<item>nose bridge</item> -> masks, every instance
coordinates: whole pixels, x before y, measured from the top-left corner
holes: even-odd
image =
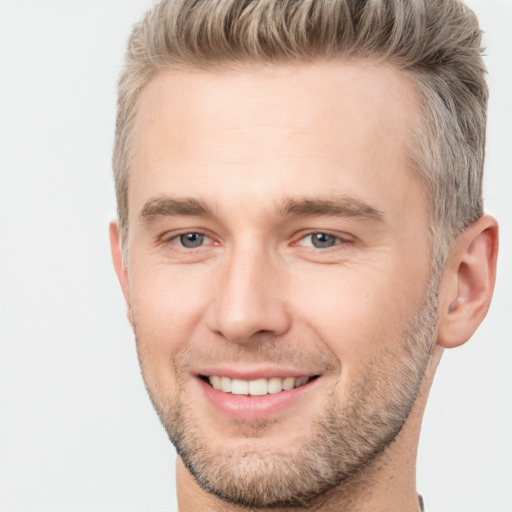
[[[283,289],[279,290],[279,271],[273,257],[259,244],[249,243],[239,243],[231,249],[225,261],[223,270],[219,276],[216,303],[213,308],[212,329],[221,334],[230,341],[238,343],[248,342],[255,333],[266,332],[276,335],[284,334],[289,326],[289,319]]]

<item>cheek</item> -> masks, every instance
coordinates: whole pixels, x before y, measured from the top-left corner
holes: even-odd
[[[331,268],[325,277],[319,275],[307,280],[296,280],[292,293],[291,303],[296,305],[296,313],[302,323],[306,324],[330,349],[342,363],[347,372],[359,366],[377,353],[393,353],[400,349],[405,328],[414,317],[420,306],[427,283],[422,279],[412,286],[410,279],[399,279],[398,265],[395,271],[376,270],[368,266],[364,272],[354,268]]]
[[[208,304],[207,289],[205,276],[197,275],[193,277],[184,272],[161,265],[142,273],[133,272],[130,276],[130,298],[132,313],[136,326],[137,341],[140,357],[144,357],[156,369],[160,368],[163,373],[168,374],[170,365],[178,352],[195,336],[194,332],[198,327]]]

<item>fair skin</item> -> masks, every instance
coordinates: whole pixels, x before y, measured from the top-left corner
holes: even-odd
[[[461,235],[452,250],[439,288],[437,324],[424,331],[415,347],[431,347],[430,358],[416,356],[406,367],[407,336],[422,306],[430,280],[427,190],[408,160],[409,133],[418,116],[417,95],[408,80],[389,66],[333,62],[287,66],[248,66],[236,71],[186,71],[160,74],[143,92],[135,126],[129,192],[128,260],[122,256],[116,222],[111,224],[112,255],[137,337],[137,346],[146,386],[166,428],[182,450],[200,454],[190,466],[177,459],[177,481],[179,512],[199,510],[250,510],[230,493],[267,484],[256,500],[274,491],[273,479],[293,483],[295,476],[287,477],[290,466],[314,464],[323,454],[306,459],[332,410],[342,443],[332,440],[340,465],[329,486],[313,488],[302,496],[304,508],[283,495],[281,509],[416,512],[415,463],[421,420],[428,392],[442,349],[462,344],[471,336],[488,309],[494,281],[498,230],[494,219],[485,215]],[[293,389],[256,396],[215,389],[215,377],[245,382],[296,377]],[[260,501],[259,510],[277,510],[279,504]],[[194,477],[202,460],[207,460],[204,479]],[[348,445],[356,454],[344,461]]]

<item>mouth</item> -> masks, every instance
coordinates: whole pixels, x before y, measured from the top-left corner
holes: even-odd
[[[226,369],[205,369],[195,374],[197,379],[206,399],[222,417],[227,417],[241,421],[262,421],[279,417],[289,411],[292,415],[297,406],[311,407],[311,400],[315,400],[315,394],[313,390],[318,387],[321,374],[296,374],[290,369],[280,371],[276,368],[264,369],[247,368],[243,371],[234,368]]]
[[[234,395],[257,396],[263,396],[269,394],[277,394],[305,386],[305,385],[318,378],[318,375],[310,376],[286,377],[282,377],[260,378],[252,380],[248,380],[236,378],[231,378],[227,376],[211,375],[213,376],[199,375],[200,379],[202,380],[215,390]]]

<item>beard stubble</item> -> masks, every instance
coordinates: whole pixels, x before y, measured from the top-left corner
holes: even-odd
[[[265,448],[264,443],[254,442],[254,438],[264,439],[268,421],[253,422],[241,426],[242,437],[248,438],[245,444],[236,443],[236,447],[217,449],[208,440],[208,422],[198,417],[195,405],[189,399],[183,389],[186,360],[194,354],[187,351],[174,361],[179,390],[166,390],[159,387],[145,358],[136,322],[134,327],[143,377],[154,408],[185,466],[203,490],[229,503],[255,509],[311,507],[329,493],[348,485],[359,475],[373,466],[399,434],[414,405],[426,370],[432,354],[437,316],[437,286],[431,282],[413,320],[404,328],[396,350],[379,350],[365,365],[358,380],[350,383],[350,389],[346,389],[341,400],[338,393],[332,392],[322,413],[312,420],[309,438],[302,439],[292,450],[271,451]],[[260,346],[247,349],[237,344],[238,357],[242,359],[245,350],[253,359],[256,352],[262,360],[275,361],[303,360],[312,355],[293,353],[263,339]],[[342,372],[341,364],[331,353],[313,357],[331,374]]]

